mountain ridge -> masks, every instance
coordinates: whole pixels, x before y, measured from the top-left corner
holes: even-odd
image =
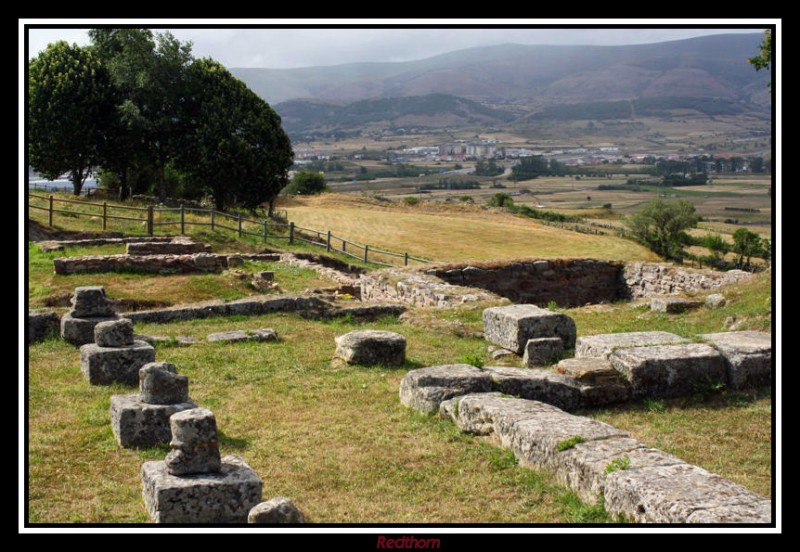
[[[768,102],[769,95],[763,93],[769,80],[768,72],[756,73],[746,60],[756,53],[762,35],[756,31],[752,34],[722,34],[651,44],[616,46],[541,45],[501,44],[454,51],[420,60],[403,62],[364,62],[329,66],[283,69],[231,68],[231,72],[272,104],[297,99],[351,102],[369,99],[447,94],[487,104],[526,103],[535,109],[554,104],[593,101],[609,101],[670,95],[689,97],[710,97],[763,105]]]

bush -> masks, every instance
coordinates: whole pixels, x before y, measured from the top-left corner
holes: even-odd
[[[641,211],[629,219],[628,225],[633,235],[638,241],[658,254],[670,259],[682,260],[685,255],[683,246],[691,240],[685,230],[696,227],[699,217],[695,214],[695,208],[693,204],[686,200],[667,201],[659,199],[646,203]]]
[[[514,207],[513,199],[506,193],[496,193],[487,203],[487,205],[495,207],[512,208]]]
[[[312,195],[321,193],[327,190],[327,184],[322,173],[307,171],[301,171],[296,173],[286,188],[286,193],[292,195]]]
[[[419,198],[412,196],[403,198],[403,203],[410,206],[414,206],[419,204],[420,202]]]

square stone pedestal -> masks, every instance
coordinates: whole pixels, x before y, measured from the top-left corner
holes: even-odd
[[[169,420],[170,416],[181,411],[196,408],[196,404],[191,400],[175,404],[163,405],[145,403],[139,394],[131,395],[112,395],[110,403],[110,415],[112,430],[119,445],[125,448],[146,448],[169,443],[171,438],[171,432]]]
[[[168,474],[165,461],[151,461],[143,463],[141,472],[143,496],[146,508],[152,520],[156,523],[186,523],[191,524],[214,523],[247,523],[249,510],[261,502],[263,482],[241,457],[229,455],[222,458],[221,473],[200,474],[185,476],[176,476]]]
[[[71,313],[67,313],[62,316],[60,323],[60,329],[61,337],[66,341],[74,345],[79,346],[95,342],[94,330],[96,325],[102,322],[120,319],[118,316],[104,317],[92,317],[82,318],[74,317]]]
[[[106,385],[118,382],[130,385],[138,385],[139,379],[139,369],[148,363],[155,361],[155,349],[150,345],[142,341],[134,341],[133,345],[125,347],[102,347],[92,343],[86,344],[80,347],[81,363],[81,369],[89,383],[93,385]]]

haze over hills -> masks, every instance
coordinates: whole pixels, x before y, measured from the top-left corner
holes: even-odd
[[[522,104],[537,108],[564,103],[609,101],[663,96],[708,97],[766,105],[769,99],[766,89],[769,73],[754,71],[747,59],[756,54],[762,33],[718,35],[654,44],[615,46],[571,46],[506,44],[457,51],[417,61],[393,63],[358,63],[333,66],[286,69],[232,68],[231,72],[273,105],[292,99],[307,99],[346,102],[378,98],[449,94],[488,104]]]

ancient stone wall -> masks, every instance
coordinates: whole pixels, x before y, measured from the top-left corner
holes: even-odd
[[[455,306],[466,302],[504,297],[513,302],[545,306],[552,301],[564,308],[633,298],[708,291],[750,278],[753,274],[737,270],[725,272],[677,267],[671,264],[636,262],[625,264],[619,262],[587,259],[551,259],[519,261],[506,263],[478,263],[465,266],[446,266],[429,269],[424,273],[400,269],[385,269],[361,276],[362,298],[400,302],[417,306],[433,307]]]
[[[189,241],[172,241],[170,242],[132,242],[127,244],[126,251],[127,255],[136,255],[140,256],[149,255],[177,255],[201,253],[206,253],[210,252],[210,247],[203,244]]]
[[[624,283],[630,298],[636,298],[683,293],[695,293],[716,289],[722,286],[746,280],[752,277],[751,273],[739,270],[733,270],[725,272],[703,269],[696,269],[677,267],[673,265],[662,263],[632,262],[625,265],[623,272]]]
[[[57,274],[120,272],[138,272],[162,274],[220,272],[229,266],[230,257],[236,257],[239,261],[244,260],[277,261],[279,256],[271,254],[255,254],[225,255],[202,253],[187,255],[105,255],[59,258],[54,259],[54,269]]]
[[[451,307],[470,302],[488,299],[500,299],[493,294],[476,289],[448,284],[431,275],[392,269],[385,269],[361,276],[361,299],[365,300],[399,302],[416,306],[429,307]]]
[[[612,302],[624,295],[624,283],[621,277],[623,266],[620,262],[586,259],[551,259],[501,264],[475,264],[468,266],[436,269],[435,275],[450,284],[480,288],[507,298],[513,302],[546,306],[551,300],[563,307],[573,307],[591,303]]]

